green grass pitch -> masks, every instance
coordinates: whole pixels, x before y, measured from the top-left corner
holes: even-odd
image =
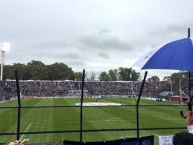
[[[21,108],[21,132],[38,132],[51,131],[74,130],[80,130],[80,107],[56,107],[54,108]],[[95,129],[136,128],[136,106],[121,106],[117,107],[83,107],[83,129]],[[150,128],[185,127],[185,122],[183,118],[181,118],[179,114],[180,110],[185,110],[188,108],[185,106],[179,106],[173,105],[177,102],[171,102],[167,101],[161,102],[146,100],[141,99],[140,105],[161,105],[163,104],[172,106],[140,106],[139,110],[140,116],[140,128]],[[13,101],[0,104],[0,133],[16,132],[17,124],[17,108],[2,108],[5,107],[17,106],[17,100]],[[136,131],[119,131],[117,132],[87,132],[83,133],[83,141],[101,141],[124,138],[136,137]],[[79,133],[49,133],[47,134],[21,135],[21,137],[30,139],[30,142],[59,142],[65,140],[77,140],[78,142],[80,136]],[[57,98],[53,99],[52,98],[48,99],[22,99],[22,106],[54,106],[75,105],[75,103],[80,103],[80,99],[76,98],[70,98],[66,99],[62,98]],[[104,98],[99,100],[86,98],[83,102],[112,102],[131,105],[135,105],[137,100],[130,98]],[[145,130],[140,132],[140,136],[153,135],[156,137],[160,135],[170,135],[183,130]],[[0,137],[0,142],[7,142],[15,140],[16,135],[4,135]]]

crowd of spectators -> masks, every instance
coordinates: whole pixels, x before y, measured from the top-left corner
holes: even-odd
[[[80,81],[69,81],[71,80],[65,81],[56,81],[34,80],[28,80],[26,81],[20,81],[20,91],[22,96],[28,96],[45,97],[66,96],[74,96],[79,95],[81,94],[76,92],[80,92],[82,86],[82,82]],[[124,95],[127,96],[137,96],[139,92],[141,84],[141,82],[139,81],[86,81],[85,84],[84,90],[87,90],[85,91],[85,95],[94,96],[111,96],[109,95],[118,96]],[[145,96],[152,97],[156,97],[156,94],[161,91],[169,91],[170,89],[170,83],[166,81],[161,81],[159,82],[146,82],[144,88],[143,95]],[[16,89],[16,82],[14,81],[8,80],[10,81],[0,81],[0,96],[2,96],[5,98],[10,98],[14,96],[17,96]]]

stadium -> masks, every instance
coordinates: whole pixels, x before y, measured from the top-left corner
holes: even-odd
[[[192,110],[193,98],[193,38],[190,31],[193,24],[192,13],[193,1],[159,0],[65,0],[1,0],[0,17],[0,132],[0,145],[128,145],[187,145],[187,142],[193,144],[193,114]]]
[[[65,140],[77,141],[81,140],[85,142],[94,141],[105,141],[119,139],[133,138],[137,136],[141,137],[146,136],[154,135],[155,139],[154,140],[155,144],[158,144],[158,137],[162,135],[171,135],[186,129],[183,118],[180,115],[180,111],[184,111],[187,109],[187,105],[183,102],[167,100],[164,98],[160,99],[163,101],[158,101],[158,94],[163,91],[169,91],[171,86],[169,81],[152,82],[147,81],[144,86],[144,90],[139,105],[139,111],[138,116],[136,106],[142,82],[143,81],[85,81],[83,91],[81,91],[83,86],[81,81],[47,81],[39,80],[19,81],[20,94],[21,104],[18,104],[18,98],[16,81],[8,80],[0,82],[1,97],[0,112],[0,142],[3,143],[16,139],[16,135],[20,138],[29,138],[31,143],[61,143]],[[18,127],[18,107],[20,111],[19,128]],[[172,94],[179,94],[177,90],[173,90]],[[137,120],[139,120],[139,125],[137,128]],[[183,88],[186,92],[189,88]],[[80,108],[81,100],[83,107]],[[80,99],[83,94],[83,100]]]

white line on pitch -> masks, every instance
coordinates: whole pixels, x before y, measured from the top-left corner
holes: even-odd
[[[120,121],[122,119],[118,118],[113,118],[105,120],[106,121]]]
[[[31,127],[31,123],[29,123],[25,131],[24,130],[25,134],[29,129]],[[24,134],[23,134],[20,140],[22,140],[22,138],[26,135]]]

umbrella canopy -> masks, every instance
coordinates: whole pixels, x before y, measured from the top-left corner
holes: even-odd
[[[174,41],[167,44],[159,48],[155,49],[152,50],[148,52],[142,57],[134,64],[134,67],[137,67],[141,69],[163,69],[178,70],[193,71],[193,44],[192,40],[193,40],[191,37],[187,37],[189,38],[186,38]]]
[[[190,100],[188,102],[188,110],[192,110],[192,99],[193,99],[191,95],[190,75],[190,71],[193,71],[193,44],[192,40],[193,40],[190,36],[190,29],[188,29],[188,38],[186,38],[178,40],[168,43],[162,47],[155,49],[152,50],[147,53],[136,62],[133,67],[137,67],[141,69],[161,69],[178,70],[189,71],[189,96]],[[184,118],[183,112],[181,110],[181,114]]]

